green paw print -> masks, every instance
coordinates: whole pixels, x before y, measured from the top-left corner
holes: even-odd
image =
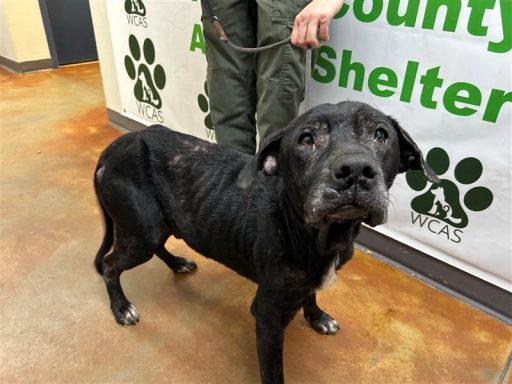
[[[146,15],[146,9],[144,4],[142,0],[125,0],[124,8],[125,8],[126,13],[131,14],[142,16],[142,17]]]
[[[433,217],[457,228],[465,228],[468,224],[468,217],[464,208],[476,212],[486,210],[493,202],[493,193],[485,186],[476,186],[468,190],[464,195],[461,202],[461,197],[457,184],[447,179],[441,179],[439,184],[431,184],[427,191],[411,200],[411,208],[418,213]],[[468,185],[473,184],[479,180],[483,172],[482,162],[473,157],[466,157],[456,164],[453,174],[457,183]],[[445,175],[450,166],[450,158],[444,149],[437,147],[431,149],[426,156],[426,161],[439,176]],[[406,175],[407,184],[415,191],[423,191],[429,184],[420,171],[409,171]]]
[[[149,67],[155,62],[155,51],[153,43],[149,38],[145,39],[143,44],[142,51],[144,62],[139,63],[137,70],[134,62],[141,60],[141,51],[139,43],[137,39],[134,35],[129,35],[129,46],[131,55],[126,55],[124,59],[125,68],[129,77],[136,81],[134,87],[134,94],[137,100],[151,105],[158,109],[162,107],[162,100],[158,92],[164,88],[166,81],[165,71],[162,66],[158,64],[154,67],[152,73]]]
[[[202,112],[203,112],[207,114],[204,119],[204,123],[207,129],[214,130],[213,122],[209,111],[208,90],[208,85],[206,81],[205,80],[204,87],[205,95],[201,94],[199,94],[198,99],[198,104]]]

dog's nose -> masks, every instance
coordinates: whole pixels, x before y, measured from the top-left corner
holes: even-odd
[[[375,169],[370,160],[361,156],[352,156],[350,157],[337,158],[333,165],[333,175],[336,180],[341,183],[342,189],[347,189],[356,184],[361,187],[368,188],[373,183],[371,183],[377,174]]]

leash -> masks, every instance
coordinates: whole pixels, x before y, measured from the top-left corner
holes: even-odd
[[[218,18],[214,14],[213,9],[209,1],[210,0],[201,0],[207,18],[215,30],[220,40],[226,43],[233,49],[239,52],[251,54],[257,53],[268,50],[290,43],[291,39],[291,36],[285,39],[264,46],[254,47],[242,47],[237,45],[230,40],[227,34],[224,30]],[[305,77],[304,106],[305,111],[309,111],[310,107],[311,81],[312,49],[307,47],[306,52]]]
[[[311,90],[312,68],[312,49],[308,47],[306,51],[305,72],[305,77],[304,100],[304,112],[309,111],[311,107],[310,103],[311,95]]]
[[[201,0],[204,9],[208,20],[214,28],[220,40],[226,43],[235,50],[240,52],[247,53],[256,53],[275,48],[289,43],[291,39],[291,36],[287,38],[271,44],[265,46],[246,48],[248,47],[241,47],[233,43],[229,38],[227,34],[222,27],[218,18],[214,14],[213,9],[209,1],[210,0]]]

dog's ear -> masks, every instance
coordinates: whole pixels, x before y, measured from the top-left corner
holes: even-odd
[[[399,124],[395,119],[391,119],[399,137],[400,147],[400,165],[399,172],[401,173],[410,170],[421,170],[426,179],[431,182],[436,184],[440,182],[439,178],[432,168],[427,164],[419,148],[410,136]]]
[[[273,176],[278,174],[279,155],[281,140],[286,130],[282,129],[272,134],[263,141],[260,145],[260,147],[254,158],[247,163],[240,173],[237,179],[237,185],[244,189],[251,185],[256,178],[258,171],[267,176]]]

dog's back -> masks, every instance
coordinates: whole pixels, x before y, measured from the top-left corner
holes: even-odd
[[[243,189],[237,186],[236,180],[241,170],[251,157],[228,148],[212,144],[188,135],[181,134],[160,126],[153,126],[143,131],[128,133],[111,144],[100,157],[95,175],[96,189],[100,203],[106,212],[106,221],[114,217],[114,228],[144,237],[149,248],[155,248],[171,234],[178,238],[183,238],[188,245],[198,252],[222,263],[251,279],[255,279],[251,257],[251,243],[241,238],[252,232],[250,226],[255,224],[253,219],[258,214],[252,207],[259,206],[250,202],[258,197],[258,193],[254,193],[254,188]]]

